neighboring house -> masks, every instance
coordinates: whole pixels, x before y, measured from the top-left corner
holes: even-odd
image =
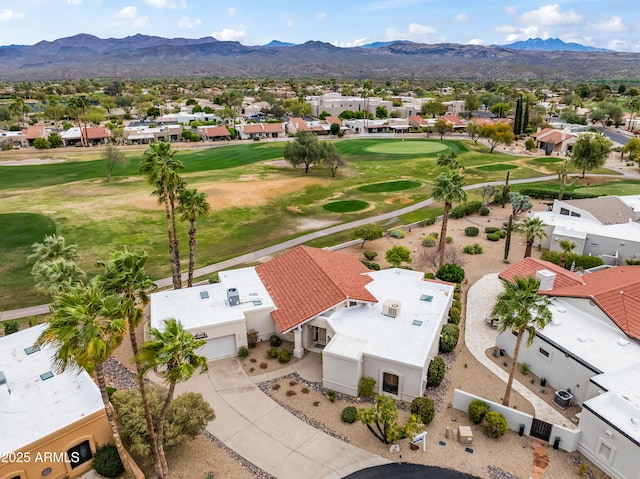
[[[286,124],[286,130],[288,134],[293,135],[297,134],[299,132],[309,132],[317,134],[327,134],[329,130],[330,126],[325,122],[321,120],[313,121],[308,121],[302,118],[298,117],[290,117],[288,122]]]
[[[530,136],[535,140],[536,148],[538,148],[546,151],[549,153],[566,153],[570,152],[577,139],[576,135],[574,135],[567,129],[544,128]]]
[[[43,125],[29,125],[26,130],[21,131],[26,138],[29,144],[29,146],[33,146],[34,140],[38,138],[48,139],[50,132],[48,128]]]
[[[439,117],[445,120],[445,121],[451,125],[454,131],[464,129],[466,126],[466,122],[457,116],[453,114],[449,113],[447,113],[441,117]]]
[[[34,479],[48,476],[55,478],[67,477],[73,479],[91,470],[91,460],[96,447],[112,442],[111,434],[100,392],[91,377],[86,372],[69,370],[63,373],[56,372],[53,360],[53,349],[46,346],[36,347],[36,341],[46,326],[40,325],[0,338],[0,437],[0,478]]]
[[[226,126],[198,126],[197,129],[198,133],[202,136],[203,140],[208,141],[216,141],[231,140],[231,135]]]
[[[571,200],[555,200],[550,211],[533,213],[547,225],[546,231],[547,235],[541,246],[554,251],[561,251],[558,241],[564,239],[570,240],[576,244],[574,252],[578,254],[598,256],[608,265],[624,264],[626,258],[640,258],[640,224],[636,220],[637,213],[629,204],[638,205],[638,196],[622,197],[611,196],[587,199]]]
[[[438,352],[440,334],[453,298],[454,285],[437,281],[423,280],[423,273],[399,269],[371,272],[353,255],[301,246],[258,266],[218,273],[221,283],[151,294],[151,325],[160,328],[164,319],[172,317],[181,320],[187,329],[208,342],[201,352],[211,359],[235,356],[238,348],[247,345],[247,331],[257,330],[259,340],[268,340],[273,333],[294,343],[294,357],[302,357],[305,351],[323,352],[323,383],[325,387],[356,396],[359,378],[368,375],[377,381],[379,392],[386,392],[404,400],[410,400],[423,393],[429,362]]]
[[[245,140],[249,139],[280,138],[286,138],[285,123],[248,123],[246,124],[240,124],[236,125],[236,128],[239,139]]]
[[[26,148],[30,145],[26,137],[22,131],[10,131],[0,130],[0,146],[1,148],[4,144],[8,144],[14,149]]]
[[[379,97],[362,97],[350,96],[352,97],[343,96],[338,93],[328,93],[323,95],[308,97],[308,101],[312,109],[311,114],[318,117],[323,111],[333,116],[338,116],[345,111],[368,111],[374,115],[377,107],[385,107],[389,113],[393,108],[393,102]]]
[[[82,138],[83,134],[88,146],[93,146],[106,145],[109,141],[112,135],[111,131],[107,128],[103,127],[89,127],[85,128],[73,127],[63,132],[60,135],[63,142],[63,146],[78,146],[82,145]]]
[[[149,144],[157,141],[170,142],[175,142],[181,140],[182,126],[174,124],[172,125],[168,124],[163,126],[157,126],[153,127],[149,125],[130,126],[123,129],[123,138],[126,143],[135,144]]]
[[[413,128],[418,129],[432,127],[435,125],[436,119],[430,118],[432,119],[426,119],[419,115],[411,115],[408,119],[409,126]]]
[[[637,462],[640,452],[640,266],[620,266],[587,273],[581,276],[544,261],[527,258],[501,273],[498,277],[508,281],[517,276],[535,275],[541,279],[540,293],[550,297],[553,322],[537,333],[532,346],[520,348],[519,361],[528,363],[533,373],[544,378],[552,388],[565,390],[573,395],[572,401],[584,408],[578,416],[581,433],[578,449],[612,477],[623,479],[637,479]],[[497,336],[496,346],[512,357],[516,338],[510,330]]]

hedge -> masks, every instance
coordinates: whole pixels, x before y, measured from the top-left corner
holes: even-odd
[[[448,323],[443,326],[440,341],[440,351],[443,353],[447,353],[453,351],[458,342],[459,338],[459,327],[455,324]]]
[[[481,201],[473,201],[471,202],[465,203],[457,206],[451,210],[450,215],[453,219],[459,219],[465,216],[478,212],[483,205]]]
[[[501,230],[499,229],[501,228],[493,226],[489,226],[485,228],[484,232],[487,233],[495,233]]]
[[[441,356],[436,356],[431,362],[428,368],[427,379],[427,386],[432,387],[436,387],[440,385],[444,377],[446,370],[446,366],[444,361]]]
[[[603,265],[604,261],[600,257],[585,255],[580,255],[573,253],[569,253],[566,258],[565,269],[570,269],[574,261],[577,268],[587,269]],[[540,259],[553,263],[557,265],[561,265],[562,252],[553,251],[546,251],[541,254]]]
[[[431,423],[435,415],[435,408],[433,400],[429,398],[425,397],[416,397],[412,402],[410,408],[411,414],[415,414],[424,425]]]
[[[440,267],[436,273],[436,278],[441,279],[439,280],[455,283],[460,283],[464,280],[465,272],[463,268],[454,263],[446,263]]]
[[[518,191],[521,194],[530,196],[531,198],[542,199],[558,199],[559,191],[549,189],[537,188],[524,188]],[[594,198],[599,196],[594,194],[584,193],[565,191],[563,195],[563,199],[577,199]]]
[[[361,260],[361,261],[367,268],[371,270],[378,271],[381,269],[379,264],[374,262],[367,261]]]

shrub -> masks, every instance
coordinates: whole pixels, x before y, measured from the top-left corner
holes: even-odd
[[[268,349],[266,353],[268,358],[274,359],[278,358],[279,352],[278,348],[276,347],[272,347]]]
[[[286,394],[287,397],[289,397],[293,396],[297,394],[294,390],[288,389],[290,390],[287,390],[285,394]]]
[[[555,190],[539,188],[523,188],[518,191],[522,194],[526,195],[532,198],[541,199],[557,199],[559,192]],[[563,195],[563,199],[577,199],[594,198],[598,196],[593,194],[573,192],[569,191],[565,191]]]
[[[435,387],[439,386],[444,378],[446,367],[444,360],[441,356],[436,356],[431,362],[428,368],[427,379],[427,386],[431,387]]]
[[[36,138],[33,142],[33,146],[37,149],[47,149],[51,148],[51,145],[49,141],[45,138]]]
[[[419,225],[422,227],[429,226],[434,224],[436,220],[435,218],[427,218],[422,221],[421,221]]]
[[[265,362],[261,362],[260,364],[260,368],[262,369],[266,369],[268,368],[268,364]]]
[[[410,413],[415,414],[424,425],[431,423],[435,415],[435,409],[433,400],[429,398],[425,397],[417,397],[411,402]]]
[[[422,240],[422,245],[426,247],[432,247],[436,245],[436,239],[432,236],[428,236]]]
[[[271,347],[279,347],[281,344],[281,338],[275,334],[270,336],[270,343]]]
[[[292,387],[298,384],[299,383],[295,380],[290,380],[289,382],[289,386]]]
[[[427,236],[432,237],[437,240],[439,237],[439,233],[437,232],[432,232]]]
[[[369,398],[373,397],[375,393],[375,389],[376,381],[374,378],[368,377],[361,377],[359,381],[358,395],[363,398]]]
[[[399,267],[403,263],[411,263],[411,252],[408,248],[399,245],[395,245],[385,252],[385,257],[386,261],[394,267]]]
[[[631,265],[629,266],[636,265],[640,265],[640,259],[628,258],[625,261],[627,265]]]
[[[448,323],[443,326],[441,335],[440,340],[440,352],[447,353],[453,351],[458,342],[459,338],[459,329],[457,324]]]
[[[490,210],[488,207],[484,206],[482,206],[479,211],[480,215],[483,216],[487,216],[490,214]]]
[[[469,254],[473,255],[478,254],[482,254],[483,250],[482,246],[477,243],[476,243],[472,245],[468,245],[463,248],[463,252]]]
[[[506,237],[506,232],[505,232],[501,230],[500,230],[495,233],[496,234],[498,234],[501,239]]]
[[[461,291],[457,289],[453,291],[455,292],[454,293],[453,296],[454,300],[458,300],[459,301],[461,297]]]
[[[493,226],[489,226],[485,228],[484,232],[488,234],[491,233],[495,233],[501,230],[499,229],[501,228]]]
[[[283,364],[288,362],[290,361],[292,356],[292,352],[289,350],[284,349],[282,350],[281,350],[277,357],[278,358],[278,362]]]
[[[482,421],[482,428],[485,434],[489,437],[493,438],[497,438],[503,436],[506,432],[508,428],[508,424],[506,420],[503,415],[495,411],[486,413]]]
[[[477,236],[479,233],[479,228],[478,228],[474,226],[468,226],[470,227],[466,227],[464,231],[465,235],[471,237]]]
[[[525,362],[522,362],[520,366],[520,370],[523,374],[527,374],[530,370],[530,364]]]
[[[302,393],[305,394],[309,394],[310,390],[308,387],[303,387],[301,390]]]
[[[366,261],[362,261],[361,259],[361,261],[368,269],[376,271],[379,271],[381,268],[379,264],[374,262]]]
[[[335,402],[336,398],[337,398],[337,394],[335,391],[331,390],[330,390],[326,392],[327,396],[332,403]]]
[[[455,325],[459,324],[461,317],[461,311],[459,308],[455,307],[452,306],[449,311],[448,319],[448,323],[455,324]]]
[[[460,283],[464,280],[465,274],[464,269],[456,264],[452,263],[448,263],[441,266],[436,273],[436,278],[445,281],[455,283]]]
[[[124,467],[121,461],[115,445],[104,445],[106,446],[97,447],[92,462],[93,467],[98,474],[110,478],[118,477],[124,471]]]
[[[372,261],[378,254],[377,252],[369,250],[365,250],[363,253],[363,255],[368,261]]]
[[[453,242],[453,237],[449,236],[448,235],[445,239],[445,242],[448,244]]]
[[[281,385],[277,383],[272,385],[272,390],[276,390],[276,391],[280,389],[281,387]]]
[[[498,233],[491,233],[487,234],[487,239],[491,241],[499,241],[501,237],[500,236]]]
[[[318,407],[320,403],[319,401],[314,401],[313,404],[313,406]]]
[[[576,267],[586,269],[600,266],[604,264],[603,260],[599,257],[586,255],[580,255],[573,253],[569,253],[566,259],[565,268],[569,270],[574,262],[575,262]],[[562,253],[555,251],[546,251],[541,254],[540,259],[551,262],[560,266],[561,262]]]
[[[404,230],[399,228],[391,231],[389,234],[391,237],[399,239],[405,238],[406,234]]]
[[[355,422],[356,421],[357,413],[358,413],[357,409],[353,406],[348,406],[343,409],[341,416],[343,422],[351,424]]]
[[[536,149],[536,145],[535,141],[531,138],[528,138],[525,142],[524,146],[528,151],[532,151]]]
[[[427,279],[435,279],[435,275],[433,273],[429,272],[430,273],[425,273],[424,278]]]
[[[485,415],[489,412],[490,408],[489,404],[479,399],[475,399],[470,402],[468,407],[468,411],[469,419],[475,424],[479,424],[483,419]]]
[[[248,347],[251,348],[255,348],[257,343],[258,337],[259,334],[257,330],[253,329],[252,329],[248,331],[247,335]]]
[[[473,201],[459,205],[451,210],[450,216],[453,218],[458,219],[471,214],[478,212],[483,205],[481,201]]]
[[[2,326],[4,331],[4,335],[6,336],[15,333],[19,331],[20,325],[18,321],[16,320],[7,320],[2,323]]]
[[[454,300],[452,303],[452,307],[457,309],[462,310],[462,305],[460,300],[458,299],[454,299]]]
[[[239,358],[244,359],[248,357],[249,353],[249,351],[247,347],[243,346],[238,349],[238,353],[237,354]]]

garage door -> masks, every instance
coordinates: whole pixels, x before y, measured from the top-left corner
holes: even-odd
[[[218,338],[207,340],[207,343],[202,347],[198,349],[198,354],[205,356],[208,360],[212,360],[221,358],[234,356],[237,354],[235,340],[235,334]]]

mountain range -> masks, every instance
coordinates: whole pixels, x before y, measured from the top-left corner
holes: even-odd
[[[582,45],[580,44],[571,42],[567,43],[557,38],[539,39],[541,38],[530,38],[524,41],[520,41],[509,44],[501,45],[500,46],[513,49],[524,50],[558,51],[591,52],[612,52],[612,50]]]
[[[619,52],[523,50],[517,46],[503,45],[486,46],[453,44],[426,44],[403,41],[373,43],[362,47],[342,48],[323,42],[311,41],[298,45],[275,41],[263,46],[246,46],[237,42],[219,41],[212,37],[193,39],[138,35],[117,39],[101,39],[86,33],[51,41],[44,41],[31,45],[12,45],[0,47],[0,81],[22,81],[97,78],[129,79],[138,78],[200,77],[344,78],[360,78],[383,79],[396,78],[442,80],[510,80],[579,81],[593,79],[619,80],[637,78],[640,54]]]

